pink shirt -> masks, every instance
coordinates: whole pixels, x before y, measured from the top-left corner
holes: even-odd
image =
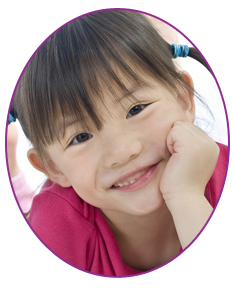
[[[141,273],[129,267],[122,261],[119,247],[107,222],[99,209],[90,205],[81,199],[72,188],[62,188],[59,185],[48,180],[38,195],[34,199],[31,210],[29,221],[30,225],[36,234],[47,247],[55,254],[68,263],[80,269],[89,271],[96,274],[100,274],[110,276],[123,276]],[[205,195],[213,207],[215,206],[220,194],[225,178],[227,166],[227,160],[228,150],[226,146],[219,144],[220,150],[220,155],[214,173],[207,186]]]

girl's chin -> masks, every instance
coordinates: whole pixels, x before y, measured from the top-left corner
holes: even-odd
[[[157,197],[155,194],[153,198],[143,199],[138,201],[134,201],[130,206],[126,213],[128,213],[137,216],[145,216],[150,214],[155,213],[160,210],[161,210],[161,208],[165,206],[165,202],[163,198],[161,192]]]

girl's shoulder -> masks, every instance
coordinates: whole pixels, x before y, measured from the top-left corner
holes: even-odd
[[[123,263],[117,243],[105,218],[99,209],[83,201],[72,188],[63,188],[56,184],[48,180],[43,187],[40,193],[35,196],[31,209],[29,219],[29,223],[37,236],[54,254],[71,265],[80,269],[89,271],[93,273],[113,276],[116,275],[128,275],[137,273],[138,272],[128,267]]]
[[[220,166],[220,164],[223,165],[225,168],[227,165],[228,158],[229,152],[229,148],[228,146],[221,143],[216,142],[219,147],[220,151],[218,162]]]
[[[225,181],[228,167],[228,163],[229,149],[226,145],[219,143],[216,144],[219,146],[220,151],[217,163],[214,171],[212,176],[209,181],[206,187],[205,195],[207,199],[214,209],[221,195]]]
[[[72,188],[64,188],[48,180],[46,181],[39,194],[34,197],[29,217],[29,224],[38,238],[55,254],[67,262],[82,269],[87,269],[91,263],[92,256],[94,252],[97,238],[97,231],[94,224],[94,207],[83,201]]]
[[[228,166],[229,151],[229,147],[223,144],[219,143],[216,144],[219,146],[220,151],[217,163],[213,174],[213,178],[214,178],[219,189],[221,190],[224,184],[226,177]]]
[[[56,218],[63,217],[70,218],[70,215],[74,215],[71,217],[71,222],[78,221],[82,221],[81,218],[88,223],[93,224],[94,222],[94,207],[81,199],[72,187],[66,188],[62,187],[56,183],[53,182],[48,179],[42,188],[39,194],[35,196],[32,205],[30,213],[30,223],[34,222],[33,221],[34,217],[48,217],[47,221],[49,222],[54,214]]]

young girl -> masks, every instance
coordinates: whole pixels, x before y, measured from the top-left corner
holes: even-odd
[[[136,274],[156,268],[177,256],[196,236],[205,224],[218,200],[225,177],[227,162],[227,147],[216,143],[200,129],[193,124],[195,115],[194,92],[191,76],[186,72],[177,71],[172,59],[178,56],[189,56],[197,59],[209,69],[196,49],[168,44],[144,16],[132,11],[113,10],[94,13],[75,20],[60,29],[43,44],[31,60],[24,72],[17,88],[11,109],[11,116],[18,118],[26,135],[35,147],[28,151],[28,158],[33,166],[47,175],[48,179],[39,194],[34,198],[28,221],[32,229],[45,245],[54,253],[69,264],[92,273],[110,276],[123,276]]]

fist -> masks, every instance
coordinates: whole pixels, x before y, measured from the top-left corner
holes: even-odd
[[[199,193],[204,195],[205,187],[212,175],[216,165],[219,153],[219,147],[205,132],[193,124],[186,122],[178,122],[180,121],[174,123],[167,137],[167,147],[171,154],[160,180],[160,189],[166,202],[169,202],[174,199],[181,199],[192,196],[192,193]]]

